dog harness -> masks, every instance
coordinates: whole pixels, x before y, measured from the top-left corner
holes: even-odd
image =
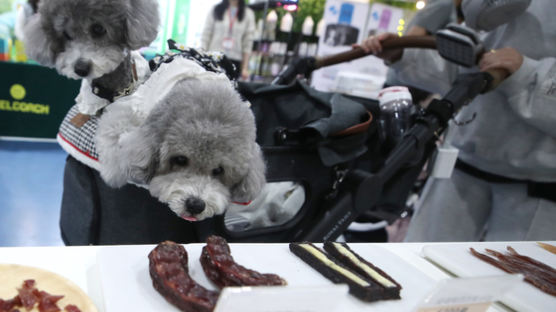
[[[135,91],[135,89],[147,79],[151,72],[148,63],[138,51],[132,51],[130,57],[132,67],[130,75],[131,75],[132,81],[127,87],[119,90],[110,90],[101,86],[96,83],[96,80],[91,81],[84,79],[82,80],[79,94],[75,99],[75,101],[78,106],[80,113],[87,115],[95,115],[105,107],[120,97],[128,95]]]
[[[237,69],[233,62],[231,62],[222,52],[206,51],[201,52],[191,48],[187,48],[171,39],[169,39],[168,42],[169,49],[177,51],[177,52],[170,51],[163,55],[158,55],[149,62],[150,69],[154,72],[163,64],[172,62],[177,57],[182,57],[191,61],[193,61],[206,70],[206,71],[226,75],[229,80],[236,86],[237,82],[233,74]]]
[[[127,87],[122,89],[116,90],[109,88],[104,87],[98,84],[93,81],[92,88],[92,92],[97,96],[103,98],[107,100],[111,103],[115,100],[123,96],[126,96],[130,94],[137,88],[139,81],[136,64],[132,58],[131,64],[132,70],[131,75],[132,79],[131,83]]]
[[[151,76],[131,94],[115,99],[113,104],[105,106],[90,114],[83,114],[83,94],[92,94],[90,90],[84,90],[83,84],[77,99],[81,100],[69,110],[61,124],[57,138],[58,142],[64,150],[76,159],[86,165],[97,170],[100,170],[99,156],[95,144],[95,138],[98,122],[103,112],[112,105],[131,105],[134,112],[145,119],[149,113],[159,100],[163,99],[177,81],[188,78],[209,79],[224,79],[230,81],[235,88],[236,81],[231,78],[236,67],[222,53],[212,52],[201,52],[194,49],[187,49],[173,41],[169,40],[169,48],[176,51],[169,51],[163,55],[158,55],[148,63],[150,70],[146,76]]]

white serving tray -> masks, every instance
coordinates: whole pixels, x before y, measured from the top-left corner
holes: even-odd
[[[471,247],[484,254],[486,248],[506,253],[506,246],[511,246],[519,253],[533,258],[551,266],[556,269],[556,255],[549,252],[543,249],[534,242],[505,242],[477,243],[469,242],[465,243],[437,244],[424,246],[422,250],[423,255],[430,261],[441,267],[445,270],[459,277],[471,277],[488,276],[507,273],[477,258],[470,253],[469,248]],[[506,294],[500,301],[511,308],[517,311],[556,311],[556,297],[545,293],[536,288],[530,284],[523,281]],[[550,243],[554,245],[554,242],[547,242]]]
[[[101,285],[104,297],[105,308],[107,312],[136,311],[179,311],[154,290],[148,270],[148,253],[155,247],[152,245],[105,247],[99,251],[98,257]],[[350,244],[351,248],[362,256],[381,268],[399,282],[403,287],[401,294],[402,300],[383,301],[372,303],[364,303],[351,296],[340,297],[337,311],[411,311],[433,287],[435,282],[414,266],[382,247],[368,244]],[[232,255],[236,262],[248,268],[256,270],[262,273],[276,273],[285,279],[290,287],[296,287],[332,285],[330,282],[290,252],[287,244],[231,244]],[[204,244],[186,244],[185,247],[189,256],[189,270],[192,277],[200,284],[210,289],[216,289],[206,278],[199,261],[201,249]]]

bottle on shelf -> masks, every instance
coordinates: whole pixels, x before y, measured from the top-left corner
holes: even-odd
[[[381,127],[380,136],[386,148],[391,149],[400,141],[410,125],[410,120],[412,105],[412,96],[407,87],[401,86],[393,86],[381,90],[378,97],[380,110],[379,123]]]

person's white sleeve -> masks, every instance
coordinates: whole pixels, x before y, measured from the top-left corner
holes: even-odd
[[[245,14],[246,12],[246,16],[245,16],[247,24],[246,30],[242,38],[242,53],[251,53],[253,47],[253,43],[255,30],[255,20],[253,11],[246,9]]]
[[[499,85],[497,89],[507,97],[511,109],[526,122],[536,128],[556,138],[556,96],[556,58],[546,58],[539,60],[534,60],[525,56],[523,63],[518,70]]]
[[[210,10],[210,11],[206,18],[201,37],[201,48],[204,50],[208,51],[211,38],[212,38],[214,29],[214,21],[213,10]]]
[[[405,49],[402,58],[398,61],[390,65],[396,72],[398,79],[405,84],[425,90],[434,93],[438,93],[443,95],[449,91],[453,82],[458,74],[458,66],[443,59],[436,50],[416,49]]]
[[[451,22],[456,21],[452,19],[455,17],[455,6],[452,0],[435,0],[437,1],[427,3],[424,9],[418,11],[410,21],[407,26],[407,29],[411,29],[411,27],[416,26],[422,27],[432,34],[444,27]]]

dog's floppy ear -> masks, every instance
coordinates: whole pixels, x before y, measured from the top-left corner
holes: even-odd
[[[147,184],[153,176],[156,167],[157,157],[157,153],[150,137],[143,135],[139,128],[135,130],[121,135],[116,146],[111,146],[110,149],[105,149],[101,155],[101,168],[100,172],[103,179],[107,184],[113,187],[120,187],[130,182],[138,184]],[[97,135],[97,143],[99,138]]]
[[[160,21],[159,16],[158,2],[155,0],[129,0],[128,12],[126,14],[126,32],[125,36],[126,40],[126,44],[132,51],[149,45],[156,38],[158,31]]]
[[[56,43],[49,39],[43,28],[41,14],[37,13],[30,17],[23,29],[24,36],[23,40],[26,54],[32,59],[42,65],[50,67],[54,67],[55,58],[53,45]]]
[[[125,153],[128,157],[128,163],[127,180],[139,184],[148,184],[153,177],[158,163],[158,152],[156,141],[153,135],[146,134],[143,128],[139,128],[131,134],[129,138],[126,138],[130,141],[124,143],[126,147]]]
[[[266,169],[261,150],[258,144],[254,143],[251,150],[251,160],[247,174],[243,177],[241,181],[232,187],[231,192],[231,197],[232,201],[240,203],[246,203],[256,198],[266,183],[265,174]]]
[[[148,183],[154,174],[157,163],[158,152],[156,148],[156,138],[149,131],[146,127],[142,127],[140,119],[136,118],[131,109],[124,105],[110,105],[102,116],[99,121],[95,138],[97,150],[99,154],[100,172],[103,179],[107,184],[113,187],[119,187],[129,182],[133,182],[139,184],[144,184]]]

